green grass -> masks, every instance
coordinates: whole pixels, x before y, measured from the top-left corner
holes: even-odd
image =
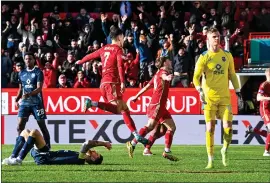
[[[152,150],[155,155],[151,157],[146,157],[142,155],[142,146],[138,145],[136,149],[134,159],[128,157],[126,149],[124,145],[114,145],[112,150],[108,151],[101,147],[95,149],[102,153],[104,157],[103,164],[98,166],[92,165],[86,165],[80,166],[76,165],[52,166],[39,166],[35,165],[32,158],[28,155],[25,163],[21,166],[2,166],[2,181],[5,182],[270,182],[270,158],[262,156],[264,150],[263,146],[231,146],[229,153],[230,160],[228,167],[223,167],[221,161],[221,156],[219,152],[221,147],[215,147],[215,167],[211,170],[204,170],[207,163],[206,151],[204,146],[173,146],[172,151],[180,158],[180,162],[172,162],[161,157],[163,146],[155,145]],[[80,149],[80,145],[53,145],[53,150],[66,149],[78,151]],[[2,148],[2,158],[8,157],[12,150],[12,146],[5,144]]]

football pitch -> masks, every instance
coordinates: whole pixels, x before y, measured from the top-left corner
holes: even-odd
[[[164,146],[155,144],[151,151],[156,155],[147,157],[142,155],[143,145],[138,145],[135,150],[134,159],[129,159],[125,145],[113,145],[112,150],[109,151],[102,147],[94,148],[103,155],[104,160],[102,165],[69,165],[39,166],[35,165],[29,154],[21,166],[6,166],[2,165],[2,182],[270,182],[270,157],[262,157],[264,146],[231,146],[229,153],[229,167],[223,167],[221,161],[220,146],[215,147],[215,154],[214,169],[208,170],[204,169],[207,163],[207,158],[205,146],[179,146],[173,145],[172,152],[181,159],[177,162],[171,162],[161,156]],[[52,145],[52,150],[58,150],[62,149],[79,151],[81,145]],[[10,155],[13,146],[9,145],[2,145],[2,159]]]

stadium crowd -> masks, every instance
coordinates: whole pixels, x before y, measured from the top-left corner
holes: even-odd
[[[173,63],[174,78],[171,84],[172,87],[192,87],[191,79],[196,62],[200,54],[206,50],[206,38],[207,30],[211,27],[217,27],[221,33],[221,42],[225,49],[230,50],[234,57],[241,58],[243,54],[243,40],[247,37],[249,32],[265,32],[270,31],[270,2],[251,1],[247,2],[239,1],[234,2],[230,1],[208,2],[204,1],[184,2],[180,1],[164,2],[130,2],[126,1],[112,2],[106,1],[102,2],[10,2],[2,2],[1,17],[1,32],[2,88],[18,88],[18,73],[24,66],[23,57],[24,53],[29,51],[35,54],[37,65],[44,72],[44,88],[98,88],[101,80],[101,64],[99,59],[80,67],[74,63],[90,53],[111,42],[109,34],[110,26],[115,25],[122,29],[125,35],[124,50],[125,70],[127,87],[143,87],[151,78],[157,69],[154,64],[157,57],[168,56]]]

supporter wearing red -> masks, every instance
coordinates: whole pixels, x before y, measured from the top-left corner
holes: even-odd
[[[101,102],[96,102],[89,99],[85,101],[84,111],[86,111],[93,106],[98,107],[104,110],[117,114],[122,113],[124,121],[129,129],[133,134],[137,140],[145,144],[149,141],[146,139],[139,136],[134,123],[130,115],[130,112],[125,102],[123,101],[122,96],[124,92],[125,88],[124,70],[123,59],[123,53],[122,49],[124,38],[122,31],[118,27],[112,26],[110,30],[110,35],[112,39],[112,44],[107,45],[103,47],[95,52],[86,56],[81,60],[76,62],[76,64],[82,64],[86,62],[90,61],[96,58],[101,58],[102,62],[102,79],[100,88],[102,95],[107,103]]]
[[[179,50],[177,55],[175,56],[173,61],[172,64],[173,69],[174,77],[171,84],[173,88],[174,87],[177,87],[180,82],[184,88],[188,88],[190,83],[189,75],[191,67],[192,60],[190,56],[186,52],[184,47],[181,47]]]
[[[77,78],[75,79],[75,83],[73,87],[74,88],[90,88],[90,84],[86,77],[84,75],[83,71],[79,71],[77,74]]]
[[[72,88],[71,85],[67,80],[66,76],[63,74],[61,74],[58,79],[57,89],[58,88]]]
[[[139,51],[137,48],[136,52],[137,50],[136,58],[134,59],[131,53],[128,53],[127,55],[127,59],[128,59],[124,64],[126,80],[127,80],[127,86],[130,87],[137,87],[136,82],[138,81],[139,65]]]
[[[55,57],[51,64],[51,62],[48,60],[51,60],[52,56],[51,58],[48,58],[47,63],[46,61],[45,66],[42,65],[39,59],[36,59],[36,60],[38,67],[42,70],[44,75],[44,79],[43,88],[56,88],[57,82],[57,74],[59,63],[59,55],[56,53],[54,53],[54,57]],[[51,53],[47,53],[47,55],[51,55]]]

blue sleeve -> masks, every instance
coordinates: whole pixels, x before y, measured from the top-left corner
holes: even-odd
[[[106,37],[110,36],[109,35],[109,31],[108,30],[105,22],[102,22],[102,29]]]
[[[139,36],[138,38],[137,33],[135,30],[133,34],[134,34],[134,44],[136,49],[139,49]]]
[[[44,76],[42,71],[40,70],[38,70],[37,75],[37,82],[43,82],[44,80]]]

